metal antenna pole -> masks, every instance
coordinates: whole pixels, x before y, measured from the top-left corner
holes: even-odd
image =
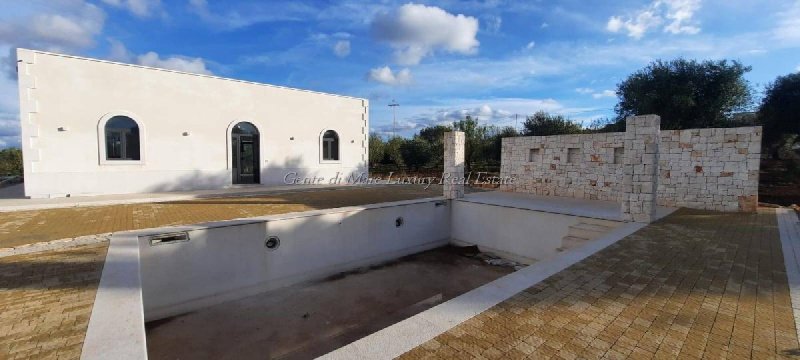
[[[392,108],[393,116],[393,118],[392,137],[396,137],[396,108],[401,104],[397,103],[393,98],[392,101],[388,106]]]

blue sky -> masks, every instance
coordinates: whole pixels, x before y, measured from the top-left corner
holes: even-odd
[[[777,76],[800,70],[800,1],[675,0],[592,2],[574,0],[554,1],[514,1],[362,2],[352,1],[296,2],[175,0],[0,0],[0,63],[4,67],[0,79],[0,147],[19,146],[18,104],[12,50],[17,47],[32,48],[355,96],[370,99],[371,130],[385,135],[392,131],[392,115],[387,103],[396,98],[398,133],[407,136],[427,125],[450,122],[469,114],[493,125],[515,125],[515,118],[541,110],[560,113],[581,122],[613,115],[615,85],[629,74],[657,58],[737,59],[754,68],[746,77],[759,89]]]

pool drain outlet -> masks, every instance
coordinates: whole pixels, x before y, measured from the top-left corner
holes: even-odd
[[[280,245],[280,239],[276,236],[269,236],[265,242],[265,247],[270,251],[275,251]]]

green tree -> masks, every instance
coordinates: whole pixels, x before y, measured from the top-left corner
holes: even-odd
[[[443,134],[446,132],[452,131],[452,128],[450,126],[442,125],[434,125],[436,126],[431,126],[421,129],[418,136],[422,139],[430,143],[441,142],[443,141]]]
[[[404,166],[402,155],[400,149],[402,145],[405,140],[402,137],[396,136],[386,141],[385,150],[384,163],[395,164],[398,168]]]
[[[782,146],[785,141],[793,135],[800,135],[800,72],[792,74],[778,77],[775,81],[767,86],[765,95],[759,108],[758,115],[763,126],[765,144],[771,146]]]
[[[501,159],[502,149],[502,139],[508,137],[515,137],[520,135],[514,127],[506,126],[507,127],[495,128],[491,128],[489,131],[488,147],[486,145],[484,157],[487,163],[494,163],[499,164]]]
[[[694,60],[676,59],[671,61],[658,60],[631,75],[617,86],[617,94],[620,100],[616,107],[617,121],[622,122],[630,115],[658,114],[661,118],[661,128],[666,129],[680,129],[725,126],[733,113],[746,110],[753,104],[750,85],[743,75],[750,71],[751,67],[742,65],[740,62],[727,60],[698,62]]]
[[[474,163],[485,150],[486,142],[487,127],[479,125],[478,119],[467,115],[465,119],[454,122],[453,129],[457,131],[463,131],[465,134],[465,171],[470,172]]]
[[[403,162],[408,168],[410,170],[419,170],[419,168],[425,165],[430,161],[432,155],[430,143],[418,137],[415,137],[404,141],[400,146],[400,152],[402,156]]]
[[[584,133],[593,133],[616,132],[624,132],[626,127],[624,122],[618,122],[614,119],[606,118],[599,118],[591,121],[589,125],[584,128]]]
[[[7,148],[0,151],[0,175],[9,175],[18,176],[23,175],[23,168],[22,153],[20,149],[16,148]]]
[[[583,130],[581,125],[566,118],[562,115],[552,115],[542,111],[538,111],[534,115],[527,117],[523,125],[524,131],[524,135],[531,136],[544,136],[566,134],[572,134],[581,133]]]
[[[369,165],[373,166],[380,163],[384,160],[386,144],[381,137],[377,134],[371,133],[369,137]]]
[[[451,127],[443,125],[436,125],[421,129],[419,133],[419,138],[427,142],[430,146],[431,157],[429,161],[428,165],[435,168],[442,168],[443,164],[443,155],[444,151],[443,136],[445,132],[453,131]]]

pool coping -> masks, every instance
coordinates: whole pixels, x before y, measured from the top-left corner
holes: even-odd
[[[82,348],[81,359],[146,359],[147,355],[142,290],[140,272],[139,236],[128,234],[115,234],[110,241],[101,277],[92,309]]]
[[[535,263],[518,271],[505,276],[395,324],[328,353],[318,358],[327,360],[360,358],[379,359],[393,359],[415,348],[505,300],[611,245],[648,225],[644,223],[627,222],[601,237],[583,246]],[[664,216],[678,209],[666,209]]]
[[[793,312],[796,331],[799,339],[800,337],[800,220],[794,210],[785,208],[777,208],[776,213],[785,265],[790,294],[791,304]]]

